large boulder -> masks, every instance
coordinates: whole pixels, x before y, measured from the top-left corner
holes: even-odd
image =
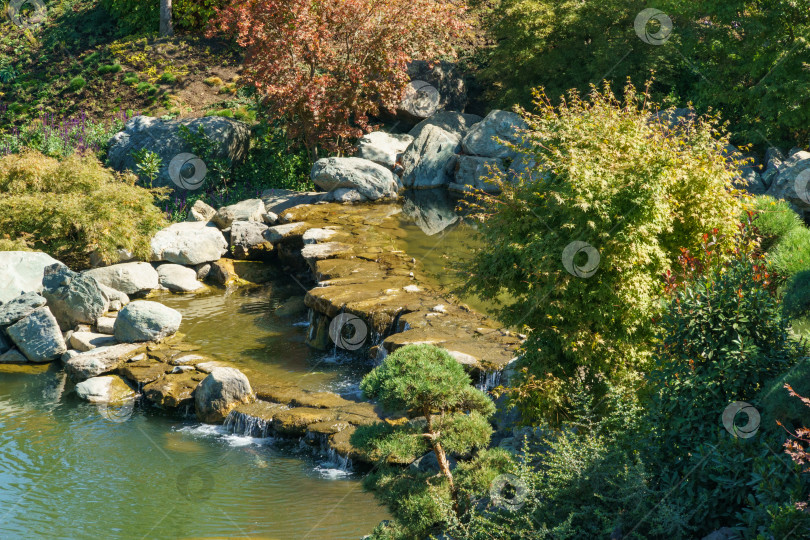
[[[197,191],[203,189],[208,183],[206,176],[207,167],[199,156],[194,156],[192,145],[182,137],[180,127],[185,126],[195,138],[201,128],[209,140],[215,143],[211,158],[231,163],[241,162],[247,155],[250,143],[250,129],[246,124],[226,118],[214,116],[201,118],[167,121],[145,116],[137,116],[128,121],[123,130],[111,138],[108,156],[110,166],[119,171],[136,171],[136,163],[132,153],[145,149],[156,153],[161,160],[160,172],[152,184],[156,187],[168,187],[181,192]]]
[[[81,324],[92,324],[109,309],[109,300],[96,279],[91,276],[74,272],[60,264],[55,264],[45,269],[43,280],[43,296],[47,300],[50,310],[58,321],[60,328],[64,331],[70,330]]]
[[[450,111],[463,111],[467,104],[467,88],[464,80],[460,73],[460,69],[456,63],[446,61],[436,62],[429,62],[422,60],[416,60],[409,63],[407,71],[411,79],[424,81],[434,86],[440,94],[440,107]]]
[[[37,363],[48,362],[58,358],[68,350],[61,331],[56,319],[47,307],[40,307],[21,320],[10,326],[7,330],[7,334],[29,361]]]
[[[206,286],[197,279],[197,273],[194,269],[179,265],[170,263],[160,265],[157,270],[159,277],[160,284],[167,289],[173,292],[182,293],[186,293],[198,291]]]
[[[0,251],[0,302],[6,302],[26,292],[42,292],[42,280],[45,268],[60,262],[46,254],[41,252],[7,251]]]
[[[66,372],[73,381],[81,381],[112,371],[132,357],[144,349],[142,344],[123,343],[116,345],[99,347],[84,353],[64,355],[62,359]]]
[[[466,154],[496,158],[512,158],[516,157],[516,152],[500,141],[508,142],[514,144],[520,144],[522,136],[521,131],[528,128],[526,122],[516,113],[498,110],[493,110],[482,121],[474,125],[464,137],[462,141],[462,148]]]
[[[436,87],[425,81],[419,80],[412,80],[405,89],[404,94],[402,99],[396,108],[396,115],[399,120],[407,124],[413,125],[426,118],[430,117],[442,108],[442,98],[440,92]]]
[[[112,289],[119,291],[127,295],[143,295],[159,287],[159,281],[157,273],[150,263],[140,262],[129,262],[85,271],[84,274],[93,278],[101,284]]]
[[[220,367],[213,369],[209,375],[200,383],[195,392],[195,398],[196,414],[202,422],[217,423],[224,421],[231,410],[241,403],[250,403],[254,398],[250,383],[246,376],[240,371],[234,368]]]
[[[244,221],[263,222],[266,211],[264,203],[261,199],[249,199],[238,203],[220,208],[213,217],[212,220],[216,225],[222,229],[230,228],[233,222],[238,221]]]
[[[426,127],[430,125],[436,126],[462,139],[472,127],[484,118],[473,114],[467,114],[451,111],[441,111],[436,114],[422,121],[413,128],[409,133],[414,139],[418,138]]]
[[[414,139],[411,135],[405,134],[392,134],[385,132],[378,131],[367,134],[359,141],[357,148],[357,157],[372,161],[389,169],[394,170],[397,162],[397,157],[404,152]]]
[[[237,221],[231,226],[230,243],[231,253],[234,258],[239,259],[255,259],[259,260],[267,258],[273,251],[274,247],[267,235],[269,227],[262,223],[247,221]]]
[[[119,313],[114,326],[114,335],[119,342],[128,343],[159,341],[177,332],[183,317],[178,311],[156,302],[140,300],[130,303]]]
[[[126,380],[117,375],[107,375],[105,376],[95,377],[82,381],[75,386],[75,391],[80,399],[93,403],[103,403],[105,404],[126,401],[135,397],[135,392]]]
[[[455,173],[455,182],[450,186],[452,190],[464,192],[480,190],[489,193],[496,193],[500,192],[500,188],[495,184],[489,180],[493,174],[498,175],[502,178],[505,171],[504,163],[502,159],[496,158],[488,158],[476,156],[461,155],[457,157]]]
[[[353,157],[342,158],[332,157],[318,160],[313,166],[311,177],[314,183],[319,187],[330,192],[342,188],[350,190],[356,190],[366,200],[376,200],[384,198],[396,198],[398,190],[398,184],[392,172],[388,169],[376,163],[364,159]]]
[[[443,186],[452,181],[452,173],[457,153],[460,148],[458,137],[434,125],[429,125],[424,128],[420,134],[408,148],[402,158],[403,170],[402,181],[405,188],[418,189],[427,189]]]
[[[779,167],[779,172],[773,179],[771,184],[766,193],[774,198],[786,200],[802,214],[810,209],[810,152],[804,151],[793,152]]]
[[[0,328],[8,326],[24,318],[38,308],[44,306],[47,302],[45,298],[34,292],[26,292],[8,301],[0,306]]]
[[[215,225],[202,222],[186,222],[174,224],[158,232],[151,241],[153,259],[157,261],[164,261],[187,265],[194,265],[218,260],[227,252],[228,244],[222,233]]]

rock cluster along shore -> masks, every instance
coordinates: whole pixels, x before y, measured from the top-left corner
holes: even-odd
[[[356,427],[385,421],[373,404],[348,400],[330,392],[310,392],[268,379],[266,375],[209,357],[197,347],[182,341],[182,314],[158,302],[162,293],[205,292],[209,286],[265,281],[283,270],[313,284],[300,307],[310,308],[309,345],[328,351],[338,346],[378,361],[390,352],[409,343],[432,343],[445,348],[474,373],[500,373],[513,359],[520,338],[498,328],[490,320],[449,299],[420,279],[420,265],[400,249],[400,205],[388,203],[356,205],[327,202],[327,194],[269,191],[263,197],[216,209],[199,202],[191,209],[187,222],[174,224],[157,233],[152,240],[152,261],[132,261],[76,272],[41,252],[0,252],[0,266],[6,278],[0,287],[0,363],[28,363],[61,362],[79,397],[91,402],[121,404],[140,396],[157,407],[184,414],[194,411],[201,421],[225,424],[241,431],[302,438],[317,447],[357,460],[365,459],[349,442]],[[364,329],[363,340],[350,347],[335,343],[329,329],[337,318],[351,315]]]

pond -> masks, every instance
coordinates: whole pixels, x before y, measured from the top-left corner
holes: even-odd
[[[96,406],[79,401],[72,393],[56,363],[50,367],[0,367],[0,538],[55,538],[90,539],[251,537],[268,538],[359,539],[389,515],[363,488],[359,477],[304,450],[272,441],[229,434],[220,427],[164,416],[153,410],[136,407],[131,417],[122,423],[108,420]],[[294,283],[281,282],[250,290],[224,291],[198,297],[167,297],[160,300],[183,312],[185,340],[202,345],[207,354],[311,388],[355,394],[363,368],[348,360],[314,352],[305,345],[305,316],[285,320],[273,312],[289,295],[302,293]]]

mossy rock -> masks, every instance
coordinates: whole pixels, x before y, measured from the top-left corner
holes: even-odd
[[[283,410],[274,416],[273,423],[274,428],[280,435],[295,436],[304,436],[307,426],[323,422],[335,421],[337,414],[327,409],[320,409],[304,407]]]

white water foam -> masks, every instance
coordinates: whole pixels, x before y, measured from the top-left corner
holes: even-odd
[[[191,426],[187,426],[177,429],[178,432],[185,433],[197,438],[213,438],[223,442],[232,447],[259,446],[264,446],[272,444],[274,440],[272,437],[268,437],[262,438],[232,433],[222,425],[200,424]]]

